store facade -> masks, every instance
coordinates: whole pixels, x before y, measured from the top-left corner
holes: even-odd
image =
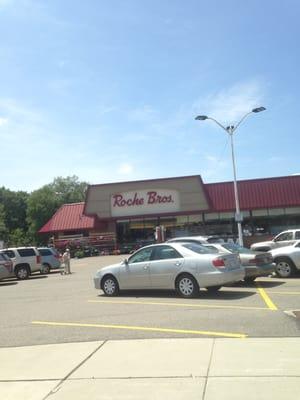
[[[82,218],[89,218],[90,227],[84,233],[86,237],[103,238],[109,235],[110,239],[110,247],[120,248],[128,246],[128,248],[154,242],[156,227],[163,226],[165,230],[165,238],[189,235],[209,235],[214,234],[230,237],[236,237],[237,233],[235,219],[235,207],[233,183],[228,182],[205,184],[199,175],[173,178],[91,185],[88,188],[84,205],[82,205]],[[238,181],[239,200],[243,216],[243,229],[244,239],[246,244],[268,238],[286,229],[300,227],[300,176],[290,176],[272,178]],[[51,232],[51,220],[42,228],[41,233]],[[68,219],[64,218],[65,222],[64,233],[68,232]],[[56,235],[62,236],[60,231],[56,229]],[[81,218],[76,224],[79,230]],[[56,220],[60,220],[59,211]],[[68,208],[72,205],[63,205]]]
[[[202,213],[210,209],[210,205],[205,191],[205,187],[200,176],[183,177],[119,183],[115,184],[93,185],[89,186],[86,198],[84,213],[101,221],[110,220],[115,222],[116,241],[120,246],[133,243],[149,243],[154,240],[156,227],[163,226],[166,231],[166,237],[178,236],[186,233],[186,226],[194,227],[194,233],[203,233],[202,224]]]
[[[235,219],[235,207],[233,182],[204,184],[200,176],[188,176],[184,177],[99,185],[90,185],[87,193],[84,211],[85,215],[92,216],[101,221],[109,220],[115,223],[116,240],[119,244],[153,240],[156,226],[164,226],[166,230],[166,238],[187,235],[201,235],[214,234],[231,237],[237,235]],[[243,232],[246,240],[251,241],[250,237],[269,237],[285,229],[300,226],[300,176],[285,177],[239,181],[238,185],[240,204],[243,215]]]

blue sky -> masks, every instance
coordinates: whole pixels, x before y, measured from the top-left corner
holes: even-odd
[[[75,175],[91,183],[101,183],[200,174],[205,182],[232,181],[232,167],[228,135],[211,121],[199,122],[193,119],[198,114],[206,114],[217,119],[226,126],[236,122],[248,111],[257,106],[264,105],[268,111],[250,116],[235,134],[238,179],[244,179],[288,175],[300,173],[299,150],[300,103],[299,72],[300,3],[296,0],[281,1],[277,0],[253,1],[151,0],[63,0],[0,0],[0,94],[1,186],[16,190],[32,191],[50,182],[57,176]]]

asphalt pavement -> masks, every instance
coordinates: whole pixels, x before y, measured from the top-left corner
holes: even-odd
[[[35,275],[26,281],[7,280],[0,283],[0,387],[1,399],[9,400],[112,399],[160,399],[243,400],[256,399],[295,400],[300,392],[300,278],[288,279],[260,278],[254,286],[241,283],[222,288],[218,294],[211,295],[204,288],[196,299],[182,299],[172,291],[138,291],[124,292],[118,297],[108,298],[94,289],[92,278],[97,269],[120,260],[124,256],[103,256],[72,261],[72,274],[63,276],[54,271],[49,276]]]

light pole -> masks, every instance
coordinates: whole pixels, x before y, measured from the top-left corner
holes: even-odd
[[[240,207],[239,200],[237,184],[236,171],[236,167],[234,150],[233,139],[233,135],[242,122],[252,113],[258,113],[267,109],[264,107],[258,107],[253,109],[250,112],[246,113],[236,125],[232,125],[225,127],[215,119],[204,115],[200,115],[195,118],[197,120],[203,121],[208,119],[213,121],[229,134],[231,145],[231,150],[233,170],[234,182],[234,192],[236,212],[235,217],[235,221],[237,222],[238,232],[238,237],[240,246],[243,246],[243,241],[242,224],[241,226],[242,220],[242,215],[240,211]]]

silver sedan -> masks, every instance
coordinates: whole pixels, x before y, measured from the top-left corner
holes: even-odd
[[[110,296],[114,296],[118,294],[120,290],[145,289],[176,289],[179,294],[183,297],[192,297],[196,296],[201,288],[205,288],[210,291],[216,291],[223,285],[242,280],[245,273],[240,264],[238,256],[234,254],[216,254],[212,253],[207,249],[200,245],[192,243],[169,243],[148,246],[140,249],[127,259],[120,263],[105,267],[97,271],[94,280],[95,289],[102,289],[105,295]]]

